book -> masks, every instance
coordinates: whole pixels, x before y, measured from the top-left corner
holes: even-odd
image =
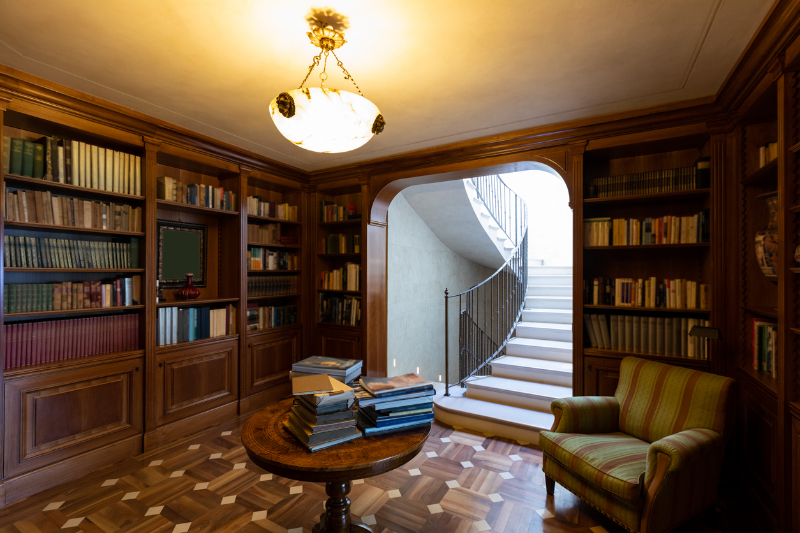
[[[3,160],[3,165],[2,170],[3,174],[8,174],[10,171],[11,147],[11,138],[7,136],[3,136],[2,156]]]
[[[698,171],[699,167],[696,163],[695,166],[612,176],[604,176],[587,180],[585,198],[601,198],[662,193],[692,190],[702,188],[698,182]]]
[[[300,441],[309,452],[313,452],[363,437],[357,428],[348,428],[341,430],[330,432],[328,433],[336,433],[336,436],[330,435],[321,436],[308,435],[300,429],[294,421],[290,417],[284,424],[285,428]],[[332,440],[320,441],[324,438],[332,438]]]
[[[292,410],[298,417],[302,418],[309,424],[324,424],[346,420],[354,420],[356,411],[350,408],[346,407],[347,402],[340,402],[342,409],[337,410],[329,413],[320,413],[306,402],[302,401],[296,399],[293,404]]]
[[[374,396],[381,397],[390,394],[394,394],[402,392],[415,392],[433,389],[433,384],[429,381],[423,379],[412,373],[404,375],[384,378],[372,377],[361,377],[360,384],[362,388]]]
[[[361,368],[363,361],[352,359],[342,359],[318,356],[312,356],[291,365],[293,370],[315,373],[323,373],[335,376],[344,376],[353,371]]]
[[[354,393],[352,388],[326,375],[322,375],[306,376],[292,380],[293,384],[293,393],[296,397],[300,397],[310,405],[319,406],[346,401],[354,398]],[[304,392],[299,388],[297,393],[294,392],[294,382],[299,380],[311,384],[318,382],[327,381],[330,389],[320,392]]]
[[[292,380],[292,395],[304,395],[309,394],[313,395],[326,393],[343,392],[335,387],[334,380],[327,375],[315,375],[302,377]]]
[[[360,412],[358,417],[357,426],[363,433],[365,437],[387,434],[419,427],[430,425],[432,421],[426,420],[413,421],[387,427],[376,427],[371,425],[369,419]]]

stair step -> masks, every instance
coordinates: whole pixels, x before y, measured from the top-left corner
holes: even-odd
[[[518,322],[516,329],[516,337],[535,339],[551,340],[556,341],[566,341],[568,342],[572,340],[572,324],[532,322]]]
[[[549,296],[545,297],[541,296],[528,296],[526,299],[526,308],[533,309],[572,309],[572,297],[553,297]]]
[[[544,260],[540,259],[529,259],[529,267],[538,267],[543,266],[544,262]]]
[[[572,285],[534,285],[528,284],[528,296],[558,296],[571,297],[573,293],[573,289]]]
[[[506,354],[511,356],[532,358],[571,363],[573,356],[573,351],[572,342],[557,341],[536,339],[528,339],[515,337],[510,340],[506,346]]]
[[[465,396],[466,389],[459,387],[451,387],[450,396],[436,395],[434,399],[434,411],[436,419],[449,425],[461,427],[522,442],[538,445],[538,431],[550,430],[554,421],[554,416],[550,413],[546,413],[479,400]]]
[[[543,266],[545,265],[537,266],[529,264],[529,273],[534,274],[564,275],[572,276],[573,272],[573,268],[570,266]]]
[[[557,323],[556,324],[573,324],[573,315],[572,310],[558,309],[524,309],[521,316],[521,321],[528,322]]]
[[[529,382],[491,376],[478,376],[467,381],[467,397],[522,408],[527,408],[546,413],[550,411],[550,404],[554,399],[572,396],[572,388],[568,387],[538,383]]]
[[[528,285],[560,285],[562,286],[567,285],[571,286],[573,281],[572,275],[541,274],[539,273],[532,274],[530,268],[528,271]]]
[[[490,364],[492,368],[492,376],[568,387],[572,386],[573,365],[569,363],[505,355],[494,360]]]

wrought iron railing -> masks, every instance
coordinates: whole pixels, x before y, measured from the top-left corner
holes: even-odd
[[[519,243],[527,225],[527,211],[525,202],[496,175],[489,175],[470,179],[477,192],[478,197],[483,201],[494,220],[516,247]]]
[[[510,257],[492,276],[466,291],[451,296],[445,288],[445,395],[449,395],[450,378],[449,373],[449,307],[457,304],[458,314],[459,345],[458,352],[459,377],[457,384],[463,386],[470,377],[489,374],[491,361],[503,353],[508,342],[511,338],[525,306],[528,275],[528,253],[527,208],[524,202],[496,176],[477,178],[478,182],[496,180],[499,184],[484,183],[484,190],[509,190],[512,196],[504,196],[509,201],[487,203],[490,212],[502,228],[501,220],[510,222],[504,229],[509,238],[514,241],[515,247]],[[495,198],[507,193],[499,193]],[[491,212],[498,208],[500,212]],[[478,188],[479,197],[482,189]]]

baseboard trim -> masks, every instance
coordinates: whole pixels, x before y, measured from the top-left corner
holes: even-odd
[[[64,483],[86,475],[123,460],[133,457],[142,453],[142,434],[138,434],[105,446],[85,453],[16,477],[4,480],[0,488],[0,508],[1,508]]]
[[[238,401],[233,401],[226,404],[162,426],[144,434],[144,453],[150,452],[164,445],[203,431],[211,427],[236,418],[238,413]]]

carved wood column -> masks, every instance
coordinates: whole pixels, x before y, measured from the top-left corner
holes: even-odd
[[[386,222],[371,219],[372,200],[371,195],[370,178],[362,175],[359,179],[362,195],[362,232],[365,248],[362,252],[362,329],[362,347],[366,369],[365,375],[384,377],[387,371],[387,296],[386,292],[387,282],[387,253],[388,227]]]
[[[146,250],[144,287],[143,294],[145,309],[145,326],[143,347],[145,351],[145,433],[155,429],[157,417],[156,411],[157,405],[157,364],[155,352],[156,346],[156,319],[157,315],[156,298],[156,284],[158,276],[157,265],[158,249],[157,218],[157,182],[158,166],[157,159],[160,141],[144,137],[145,152],[143,173],[144,177],[143,193],[145,197],[144,219],[143,224],[145,235],[144,249]]]
[[[711,258],[711,280],[705,280],[711,288],[711,300],[709,304],[712,318],[711,326],[719,328],[722,341],[711,341],[709,347],[710,368],[713,373],[726,375],[725,346],[727,341],[725,313],[728,298],[727,291],[723,290],[721,281],[725,279],[725,274],[730,264],[725,260],[727,251],[725,225],[726,220],[725,213],[725,178],[727,170],[725,145],[726,141],[725,133],[711,135],[710,146],[710,200],[711,224],[710,233],[711,245],[710,250]],[[709,283],[714,279],[718,283]]]
[[[567,165],[570,175],[570,206],[573,211],[573,337],[573,382],[572,386],[574,395],[582,395],[584,390],[583,333],[583,281],[584,277],[583,266],[583,192],[584,188],[583,177],[583,167],[586,142],[581,142],[569,146],[569,161]]]
[[[0,457],[4,457],[5,427],[4,412],[4,394],[0,394]],[[4,133],[4,124],[5,112],[11,102],[11,98],[0,94],[0,140],[2,140]],[[0,234],[4,235],[5,206],[5,202],[0,202]],[[5,351],[0,348],[2,354],[0,357],[0,383],[3,383],[3,370],[5,366]],[[5,476],[0,477],[0,507],[5,506],[5,491],[2,480]],[[4,296],[0,291],[0,323],[4,323],[2,300]],[[0,270],[0,285],[5,285],[5,267]],[[5,198],[5,177],[3,174],[0,190],[2,194],[2,198]],[[4,332],[3,328],[0,328],[0,347],[5,346]],[[0,257],[4,257],[5,250],[4,249],[3,239],[0,239]],[[0,150],[0,169],[4,168],[5,160],[4,162],[2,150]],[[0,467],[0,472],[2,472],[2,467]]]
[[[311,184],[306,184],[301,187],[301,205],[299,218],[302,223],[301,234],[302,253],[299,278],[300,302],[300,319],[302,326],[300,360],[313,355],[313,340],[316,334],[317,313],[316,282],[317,278],[315,269],[317,248],[317,209],[316,186]]]
[[[247,280],[248,276],[247,251],[247,235],[248,213],[247,207],[248,187],[248,179],[253,169],[240,165],[238,179],[238,204],[236,208],[239,212],[239,232],[237,245],[238,285],[237,295],[240,299],[238,307],[239,312],[236,318],[237,330],[239,337],[239,356],[238,367],[239,383],[238,390],[240,400],[245,390],[245,379],[246,365],[250,360],[247,331]],[[240,401],[239,409],[243,406]],[[241,409],[238,413],[242,414]]]

